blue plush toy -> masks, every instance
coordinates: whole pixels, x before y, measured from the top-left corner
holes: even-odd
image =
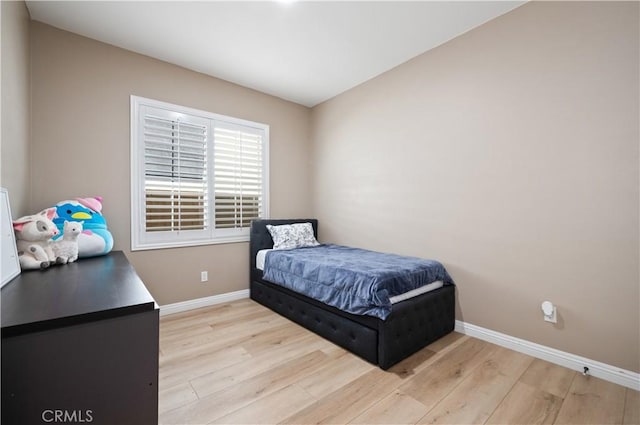
[[[102,197],[95,197],[93,198],[76,198],[76,200],[68,200],[60,202],[55,205],[57,216],[53,221],[60,231],[60,235],[54,239],[57,239],[63,236],[64,226],[64,221],[72,221],[81,222],[83,226],[83,231],[78,237],[78,258],[97,256],[107,254],[113,247],[113,238],[107,227],[106,221],[101,213],[102,207]]]

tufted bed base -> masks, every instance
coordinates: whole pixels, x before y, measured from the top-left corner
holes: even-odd
[[[455,289],[453,285],[444,287],[398,303],[393,305],[391,315],[384,321],[374,317],[353,315],[342,311],[262,279],[262,272],[254,266],[257,250],[271,248],[273,243],[266,228],[267,224],[277,225],[311,221],[317,238],[317,219],[300,219],[298,220],[259,220],[252,222],[250,248],[250,298],[280,314],[385,370],[443,336],[453,331],[455,318],[454,308],[455,296]]]

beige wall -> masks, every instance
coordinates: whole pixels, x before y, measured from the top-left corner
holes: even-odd
[[[31,31],[33,97],[32,104],[32,200],[30,207],[34,211],[68,198],[99,195],[104,197],[103,211],[115,240],[115,249],[125,251],[159,304],[173,303],[248,288],[248,243],[242,243],[130,253],[130,98],[132,94],[249,120],[270,124],[270,200],[272,217],[305,216],[310,215],[309,174],[309,112],[308,108],[223,81],[76,35],[33,21]],[[200,283],[200,270],[209,270],[209,283]]]
[[[0,185],[8,190],[13,218],[29,214],[30,168],[30,74],[29,35],[30,17],[24,2],[14,2],[0,1],[1,13],[1,91],[2,113],[1,120],[2,124],[0,144]]]
[[[639,371],[639,210],[638,3],[532,2],[312,109],[314,172],[314,211],[319,218],[322,240],[442,260],[458,284],[457,319],[634,371]],[[542,321],[540,303],[549,299],[558,306],[559,320],[557,326]]]

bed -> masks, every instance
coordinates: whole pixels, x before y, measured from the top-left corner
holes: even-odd
[[[384,320],[377,317],[349,313],[283,287],[264,279],[262,270],[256,266],[256,258],[259,251],[273,247],[273,241],[266,225],[278,225],[310,222],[313,227],[313,232],[317,239],[318,223],[317,219],[292,219],[288,220],[256,220],[252,222],[250,232],[250,298],[385,370],[450,332],[454,330],[455,312],[455,285],[447,285],[396,303],[391,306],[391,310]]]

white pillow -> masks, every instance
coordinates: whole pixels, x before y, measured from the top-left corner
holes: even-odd
[[[274,242],[273,249],[287,249],[316,246],[320,245],[318,241],[314,237],[312,224],[308,222],[304,223],[296,223],[288,225],[278,225],[280,226],[266,225],[266,226],[271,235]]]

